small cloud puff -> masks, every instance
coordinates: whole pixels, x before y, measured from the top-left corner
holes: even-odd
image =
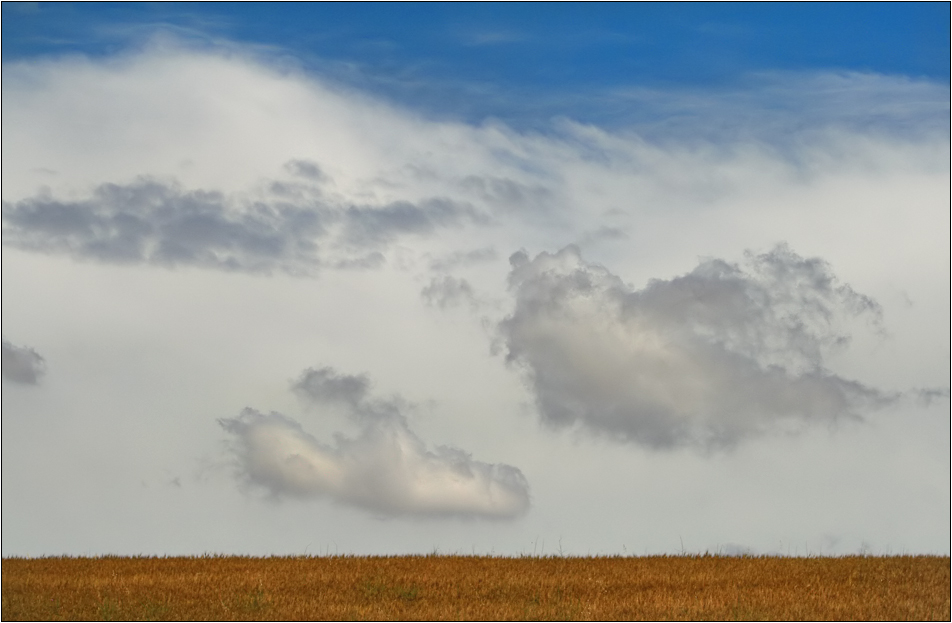
[[[473,288],[467,280],[450,276],[444,276],[439,278],[434,277],[429,284],[421,290],[421,296],[427,305],[443,309],[458,306],[466,302],[473,310],[479,305]]]
[[[278,413],[265,414],[246,408],[237,418],[220,420],[220,424],[232,437],[232,447],[240,473],[247,481],[263,487],[273,495],[306,498],[326,497],[385,516],[447,517],[510,519],[523,515],[529,508],[528,483],[519,469],[505,464],[490,464],[473,460],[469,454],[459,449],[440,447],[430,450],[410,429],[402,413],[400,400],[372,400],[368,397],[369,381],[365,376],[339,375],[331,368],[309,369],[293,384],[293,389],[315,407],[342,406],[361,427],[361,433],[353,439],[338,434],[333,445],[324,444],[305,432],[299,422]]]
[[[19,384],[36,385],[41,377],[45,372],[45,361],[33,348],[17,346],[3,338],[2,343],[2,375],[3,379]]]

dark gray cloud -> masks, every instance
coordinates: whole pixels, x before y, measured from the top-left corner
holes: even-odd
[[[510,519],[524,514],[529,508],[528,483],[518,468],[503,464],[490,464],[474,460],[465,451],[448,447],[429,448],[411,431],[403,414],[404,402],[398,398],[377,401],[370,397],[368,377],[338,374],[333,368],[307,369],[292,385],[292,389],[314,408],[343,407],[362,429],[354,439],[337,434],[333,444],[322,443],[307,433],[297,421],[279,413],[264,414],[247,408],[236,418],[220,420],[220,424],[231,436],[231,445],[241,477],[248,482],[262,487],[275,497],[328,498],[382,515],[479,517],[494,519]]]
[[[487,223],[488,217],[467,204],[460,204],[447,199],[432,199],[416,204],[400,201],[381,207],[350,206],[346,211],[345,239],[350,242],[364,245],[387,242],[402,234],[428,234],[442,227],[458,226],[469,223]]]
[[[2,342],[2,377],[6,380],[17,383],[33,385],[37,384],[40,378],[45,373],[45,361],[36,351],[31,348],[23,346],[15,346],[4,338]]]
[[[858,417],[859,411],[890,401],[881,392],[831,373],[823,366],[827,355],[849,343],[848,322],[860,315],[877,325],[881,311],[874,301],[839,283],[828,265],[820,259],[804,259],[782,245],[763,255],[748,254],[743,266],[711,258],[686,275],[669,280],[653,280],[642,290],[634,290],[601,266],[584,262],[577,247],[567,247],[555,254],[543,253],[531,260],[522,251],[511,256],[510,285],[516,296],[515,311],[499,325],[508,349],[508,360],[525,368],[543,421],[554,426],[578,425],[603,435],[659,448],[692,445],[709,448],[730,447],[745,438],[774,429],[796,429],[807,423]]]
[[[303,178],[314,181],[326,181],[328,178],[324,173],[318,164],[311,161],[303,160],[292,160],[285,164],[285,169],[294,176]]]
[[[105,184],[97,187],[89,199],[74,201],[58,200],[47,194],[3,205],[3,243],[40,252],[66,254],[75,257],[114,263],[149,263],[169,266],[188,265],[239,271],[265,271],[280,269],[293,273],[305,272],[318,264],[316,239],[323,235],[327,209],[320,206],[300,206],[285,202],[267,203],[252,201],[239,206],[220,193],[209,191],[187,191],[174,184],[144,178],[125,185]]]
[[[313,182],[324,178],[316,164],[294,160],[287,166],[295,176],[309,181],[274,181],[264,198],[225,195],[216,191],[186,190],[175,183],[143,178],[128,184],[101,184],[87,199],[59,200],[47,192],[19,201],[2,203],[3,244],[33,251],[111,263],[144,263],[168,266],[192,266],[242,272],[271,272],[276,270],[296,275],[312,273],[319,268],[361,269],[378,267],[385,261],[380,249],[402,235],[432,235],[437,229],[486,222],[486,218],[470,206],[435,198],[418,203],[398,202],[380,206],[342,206],[327,201]]]
[[[292,383],[292,390],[307,401],[320,404],[329,403],[342,403],[356,409],[368,398],[370,382],[366,375],[348,375],[338,374],[332,367],[323,367],[318,369],[309,368],[303,372],[299,378]]]
[[[450,276],[434,277],[429,284],[421,290],[421,296],[428,305],[444,309],[465,304],[472,308],[476,307],[478,303],[474,290],[467,280]]]
[[[948,401],[950,397],[950,388],[946,387],[935,387],[931,388],[913,390],[912,394],[915,398],[917,403],[921,406],[930,406],[933,402],[940,401]]]

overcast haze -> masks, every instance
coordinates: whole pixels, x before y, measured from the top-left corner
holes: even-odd
[[[457,6],[323,5],[231,5],[3,5],[2,123],[3,555],[428,553],[533,554],[755,553],[759,554],[950,553],[949,5],[469,5]]]

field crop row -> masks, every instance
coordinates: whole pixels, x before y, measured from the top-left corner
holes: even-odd
[[[213,556],[184,558],[133,557],[8,559],[2,561],[2,620],[376,620],[381,619],[436,620],[950,620],[950,559],[946,557],[862,557],[810,558],[690,556],[568,558],[555,556],[514,558],[453,556],[359,557],[352,556],[259,558]]]

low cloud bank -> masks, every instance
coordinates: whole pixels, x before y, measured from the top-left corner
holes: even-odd
[[[490,464],[474,460],[465,451],[447,447],[428,448],[410,429],[401,411],[404,407],[401,399],[376,400],[369,398],[369,380],[364,376],[340,375],[332,367],[305,370],[292,389],[316,408],[344,408],[361,427],[361,433],[353,438],[337,435],[333,444],[322,443],[307,433],[297,421],[278,413],[264,414],[247,408],[236,418],[220,420],[220,424],[232,437],[232,448],[242,477],[279,497],[319,498],[325,497],[379,514],[430,517],[452,516],[473,518],[510,519],[524,514],[530,506],[528,484],[520,469],[504,464]]]
[[[554,254],[541,253],[531,261],[523,251],[511,256],[510,286],[516,297],[515,311],[499,325],[508,349],[508,361],[525,369],[543,421],[557,427],[578,425],[592,432],[656,448],[698,446],[710,449],[730,447],[744,439],[777,428],[798,428],[804,424],[858,417],[860,410],[885,404],[892,398],[860,383],[837,376],[823,367],[828,353],[849,343],[846,323],[859,315],[877,324],[881,311],[875,302],[838,282],[830,267],[820,259],[804,259],[782,244],[766,254],[747,256],[743,265],[710,258],[686,275],[669,280],[653,280],[642,290],[634,290],[603,267],[583,261],[578,248],[569,246]]]
[[[45,372],[45,361],[34,349],[24,346],[17,346],[3,338],[2,343],[2,378],[15,383],[31,385],[35,385]]]
[[[316,164],[295,159],[285,166],[298,179],[288,182],[273,182],[265,196],[230,196],[214,191],[182,189],[177,183],[144,178],[125,184],[100,184],[87,199],[61,200],[46,192],[15,202],[2,203],[3,244],[28,250],[110,263],[171,265],[186,265],[240,272],[270,272],[276,269],[291,274],[308,274],[319,268],[372,268],[380,265],[384,259],[378,250],[402,235],[429,235],[440,229],[487,221],[474,208],[445,199],[430,199],[414,203],[403,201],[377,206],[340,205],[325,198],[319,188],[325,178]]]

